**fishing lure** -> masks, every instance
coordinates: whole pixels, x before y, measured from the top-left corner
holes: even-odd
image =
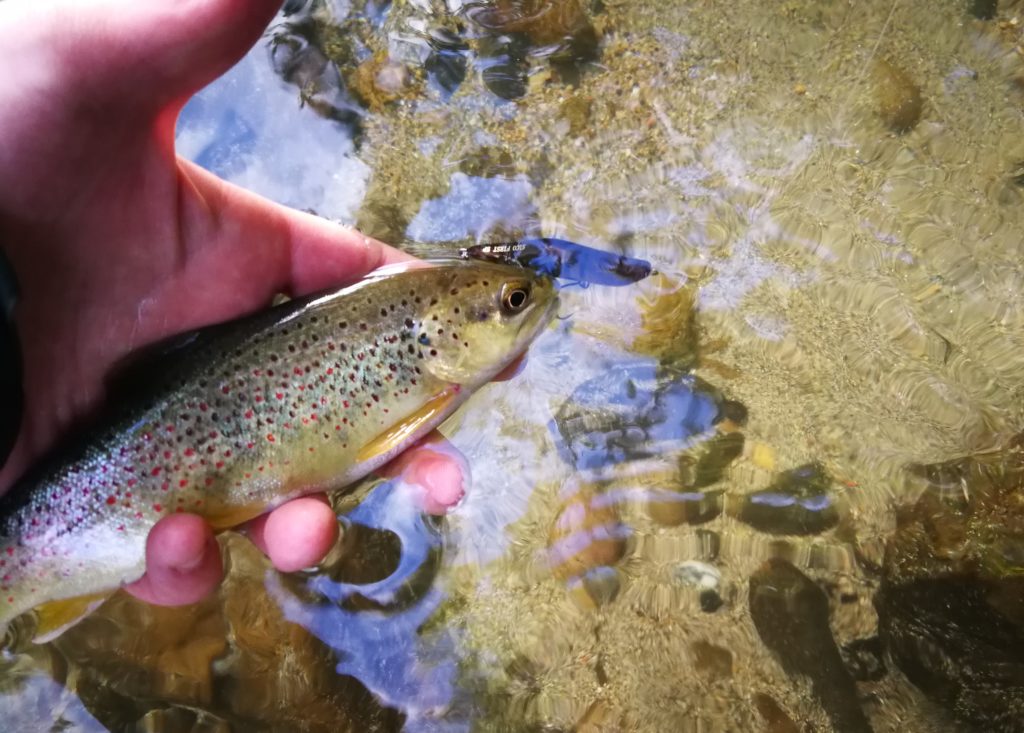
[[[592,284],[618,286],[629,285],[645,278],[652,273],[652,265],[645,260],[628,257],[557,238],[530,238],[507,243],[481,244],[461,249],[460,258],[483,260],[518,265],[544,275],[586,288]]]

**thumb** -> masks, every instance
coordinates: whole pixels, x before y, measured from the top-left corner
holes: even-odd
[[[59,0],[42,4],[32,0],[9,0],[1,10],[24,14],[20,20],[47,36],[55,72],[62,76],[62,89],[73,89],[90,104],[117,103],[160,110],[183,101],[229,68],[256,42],[281,5],[281,0],[94,0]]]

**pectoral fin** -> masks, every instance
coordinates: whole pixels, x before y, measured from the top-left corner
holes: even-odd
[[[356,459],[358,463],[364,463],[380,456],[399,451],[409,443],[410,439],[429,425],[435,425],[447,415],[448,408],[458,395],[458,387],[452,387],[443,391],[426,402],[422,407],[382,433],[367,443],[358,454]]]
[[[41,644],[51,641],[79,622],[105,601],[110,593],[98,593],[88,595],[48,602],[37,606],[35,612],[37,624],[33,642]]]

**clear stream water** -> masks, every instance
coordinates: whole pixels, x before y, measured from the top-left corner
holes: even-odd
[[[451,0],[294,0],[242,63],[191,101],[178,124],[178,151],[226,178],[283,203],[331,217],[418,253],[526,235],[557,236],[653,261],[659,274],[631,287],[568,288],[562,318],[538,341],[521,376],[480,393],[444,430],[472,465],[467,499],[442,521],[419,516],[401,485],[370,483],[340,505],[347,545],[317,572],[279,576],[240,537],[224,537],[232,573],[219,597],[184,610],[153,609],[119,596],[57,642],[3,659],[0,713],[11,731],[868,731],[1022,730],[1024,715],[1024,516],[1017,436],[1024,426],[1024,3],[841,1]]]

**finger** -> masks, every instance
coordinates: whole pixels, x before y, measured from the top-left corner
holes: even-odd
[[[282,3],[278,0],[89,0],[58,0],[46,3],[22,0],[22,9],[33,4],[29,26],[51,34],[47,40],[55,55],[54,64],[64,76],[62,88],[75,90],[84,100],[108,100],[160,109],[175,101],[182,101],[228,69],[255,43]]]
[[[422,490],[420,508],[428,514],[443,515],[460,502],[467,490],[471,476],[468,463],[463,455],[439,433],[435,432],[377,471],[380,475],[391,478],[399,478],[408,484],[416,486]]]
[[[208,525],[198,516],[187,514],[176,514],[163,519],[154,526],[147,539],[146,556],[146,573],[141,579],[124,587],[131,594],[151,604],[173,606],[191,604],[203,599],[217,587],[223,575],[223,568],[219,548]]]
[[[277,569],[286,572],[292,572],[315,565],[325,557],[337,541],[339,530],[336,516],[323,495],[316,495],[293,500],[254,520],[245,528],[245,532],[252,542],[266,554]]]

